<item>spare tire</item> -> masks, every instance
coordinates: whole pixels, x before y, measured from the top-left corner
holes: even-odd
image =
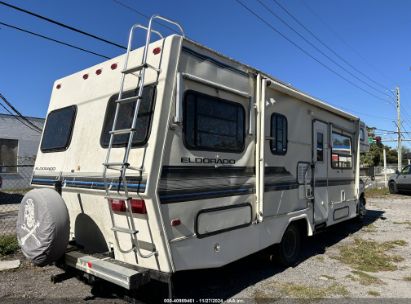
[[[68,211],[64,201],[60,195],[55,190],[43,188],[29,191],[23,198],[19,210],[17,221],[17,239],[24,255],[36,265],[43,266],[51,263],[59,259],[64,253],[68,244],[70,227]]]

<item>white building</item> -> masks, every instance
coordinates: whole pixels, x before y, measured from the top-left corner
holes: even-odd
[[[33,166],[41,136],[41,133],[27,126],[31,126],[22,119],[12,115],[4,114],[0,114],[0,190],[13,189],[20,189],[29,187]],[[43,128],[44,118],[26,117],[30,122],[41,129]]]

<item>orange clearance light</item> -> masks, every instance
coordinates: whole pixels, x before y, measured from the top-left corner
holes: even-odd
[[[117,63],[113,63],[111,66],[111,69],[114,70],[117,68]]]
[[[157,47],[153,49],[153,54],[156,55],[160,53],[161,52],[161,48],[159,47]]]
[[[102,73],[102,69],[97,69],[99,70],[96,70],[95,74],[96,72],[96,75],[100,75]]]
[[[88,74],[84,74],[83,77],[84,80],[88,79]]]
[[[60,89],[61,88],[61,84],[57,84],[56,87],[56,89]]]

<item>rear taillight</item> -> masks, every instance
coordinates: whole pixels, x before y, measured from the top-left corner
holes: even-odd
[[[113,211],[118,212],[125,212],[126,210],[126,205],[124,200],[111,199],[110,201],[111,203],[111,207]]]
[[[140,199],[131,199],[130,204],[131,202],[131,209],[133,213],[146,214],[147,214],[146,205],[145,206],[145,201]]]
[[[136,199],[131,199],[130,202],[131,208],[131,213],[147,214],[147,212],[144,200]],[[110,199],[111,207],[114,212],[126,212],[127,210],[127,206],[126,201],[122,200],[114,199]]]

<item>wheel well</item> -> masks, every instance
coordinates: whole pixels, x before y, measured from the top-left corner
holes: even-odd
[[[364,206],[366,202],[365,196],[365,194],[363,191],[360,195],[359,199],[361,200],[362,198],[364,201]]]
[[[302,237],[304,237],[308,236],[308,223],[306,219],[305,218],[301,218],[303,219],[300,219],[290,222],[289,225],[296,225],[300,232]]]

